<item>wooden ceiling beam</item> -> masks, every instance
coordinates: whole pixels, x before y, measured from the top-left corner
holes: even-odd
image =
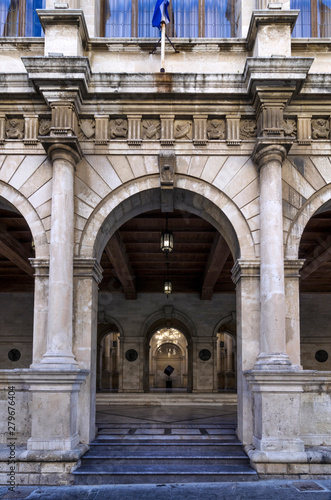
[[[126,299],[131,300],[136,300],[136,294],[135,279],[126,250],[125,246],[122,240],[118,231],[110,238],[105,248],[105,251],[110,261],[114,268],[116,274],[123,287],[124,294]]]
[[[0,223],[0,254],[7,258],[9,260],[30,276],[33,276],[34,272],[29,262],[29,258],[33,257],[32,253],[27,252],[25,246],[20,243],[12,234],[7,231],[6,225]]]
[[[218,232],[215,236],[214,240],[207,262],[204,273],[203,282],[200,296],[201,300],[211,300],[216,283],[229,256],[230,250],[226,242],[222,236]]]
[[[303,281],[314,272],[331,259],[331,243],[329,237],[327,240],[316,246],[312,252],[306,257],[306,261],[300,273],[300,280]]]

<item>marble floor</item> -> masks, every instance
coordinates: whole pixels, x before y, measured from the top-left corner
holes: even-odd
[[[97,405],[96,421],[98,429],[98,439],[102,439],[103,436],[128,439],[137,438],[143,439],[146,435],[150,439],[154,437],[160,438],[170,436],[174,439],[178,438],[183,439],[187,436],[202,439],[235,439],[236,415],[236,405],[209,406],[189,405],[170,406],[158,405],[149,406],[131,405]]]

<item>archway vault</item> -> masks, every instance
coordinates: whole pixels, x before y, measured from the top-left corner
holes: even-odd
[[[89,218],[84,228],[78,247],[78,256],[89,258],[93,257],[100,260],[102,252],[108,240],[120,226],[132,218],[145,212],[161,208],[161,193],[158,176],[138,179],[116,189],[100,202]],[[177,176],[174,191],[174,209],[186,211],[197,215],[206,220],[216,228],[224,238],[229,246],[231,252],[234,259],[241,258],[252,259],[256,257],[254,241],[248,224],[243,214],[232,200],[216,188],[203,181],[189,178],[182,176]]]

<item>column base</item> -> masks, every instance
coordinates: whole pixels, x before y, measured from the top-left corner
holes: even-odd
[[[29,438],[27,442],[27,449],[32,451],[53,450],[63,450],[67,451],[74,450],[79,444],[79,436],[76,432],[76,434],[67,438],[52,438],[48,439],[36,438]]]
[[[78,370],[78,364],[71,352],[61,351],[47,351],[39,363],[31,365],[32,369],[49,369],[72,370]]]
[[[260,353],[254,366],[254,369],[259,370],[293,370],[293,367],[291,363],[290,359],[288,355],[284,353]]]
[[[253,445],[257,451],[261,452],[265,452],[265,456],[266,455],[271,452],[272,454],[277,453],[299,453],[304,452],[304,444],[302,440],[298,438],[291,439],[273,438],[267,438],[259,439],[253,435]]]

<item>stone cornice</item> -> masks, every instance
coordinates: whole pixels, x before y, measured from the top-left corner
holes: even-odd
[[[260,278],[260,259],[252,259],[248,260],[242,259],[237,259],[232,269],[232,280],[236,285],[241,278]]]

